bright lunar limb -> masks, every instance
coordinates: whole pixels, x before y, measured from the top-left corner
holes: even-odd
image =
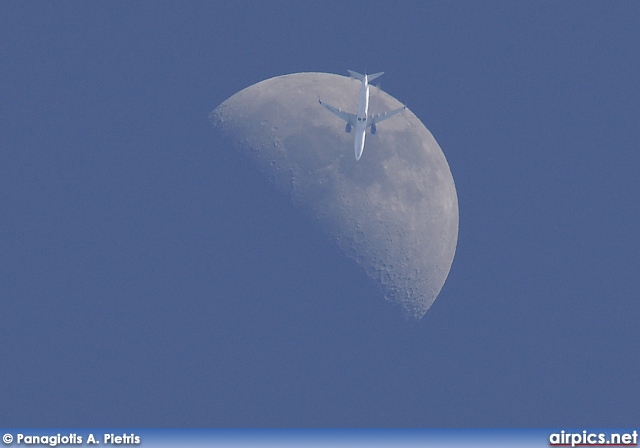
[[[444,154],[430,132],[409,109],[379,125],[375,135],[368,135],[362,158],[357,162],[353,156],[353,135],[345,132],[344,124],[318,104],[319,98],[349,112],[355,111],[360,82],[345,76],[322,73],[298,73],[268,79],[246,88],[226,100],[209,115],[216,130],[239,151],[247,156],[278,190],[286,194],[337,243],[345,255],[361,265],[369,277],[379,285],[386,299],[401,306],[405,315],[417,319],[424,315],[439,293],[447,277],[454,257],[458,233],[458,202],[453,178]],[[370,114],[402,107],[401,103],[381,90],[372,89]]]

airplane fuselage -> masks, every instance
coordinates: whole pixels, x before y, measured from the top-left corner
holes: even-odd
[[[366,133],[367,128],[371,128],[372,135],[376,133],[376,125],[387,119],[392,117],[406,109],[406,105],[397,109],[376,114],[377,115],[368,116],[370,86],[369,82],[374,80],[383,75],[383,72],[376,73],[371,75],[365,75],[349,70],[350,76],[361,81],[357,110],[356,114],[349,113],[323,102],[318,98],[320,104],[342,120],[346,122],[345,132],[350,133],[354,128],[354,148],[356,161],[360,159],[364,150]]]
[[[356,160],[360,160],[364,149],[367,125],[367,118],[369,103],[369,91],[368,76],[364,75],[361,84],[359,95],[357,118],[354,135],[354,147]]]

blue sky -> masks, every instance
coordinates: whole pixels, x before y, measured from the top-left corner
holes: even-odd
[[[635,2],[533,2],[5,2],[0,5],[0,264],[0,419],[5,426],[424,427],[631,426],[640,418],[638,337],[640,245],[638,234],[640,80],[640,6]],[[306,226],[295,210],[217,142],[206,117],[211,110],[238,90],[273,76],[310,70],[346,74],[346,69],[385,73],[381,88],[407,104],[435,136],[449,162],[458,189],[460,232],[456,256],[447,283],[429,312],[417,324],[409,325],[386,306],[360,270]]]

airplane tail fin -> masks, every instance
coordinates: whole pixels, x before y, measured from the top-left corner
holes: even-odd
[[[356,78],[358,81],[362,81],[364,79],[364,75],[360,73],[356,72],[352,70],[347,70],[351,76],[352,78]],[[372,75],[367,76],[370,82],[377,78],[378,78],[383,75],[384,75],[384,72],[380,72]]]
[[[350,76],[361,81],[363,81],[364,77],[365,76],[357,72],[350,70],[348,70]],[[368,75],[368,81],[370,82],[384,74],[384,72],[379,72],[379,73]]]

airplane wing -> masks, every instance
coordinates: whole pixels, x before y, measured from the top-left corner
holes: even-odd
[[[371,127],[373,125],[381,122],[387,119],[392,117],[406,109],[406,105],[398,109],[377,114],[373,116],[367,120],[367,127]]]
[[[357,116],[353,114],[347,113],[343,111],[328,104],[324,103],[319,99],[319,103],[324,107],[336,115],[343,120],[349,123],[354,126],[355,126],[357,120]]]

